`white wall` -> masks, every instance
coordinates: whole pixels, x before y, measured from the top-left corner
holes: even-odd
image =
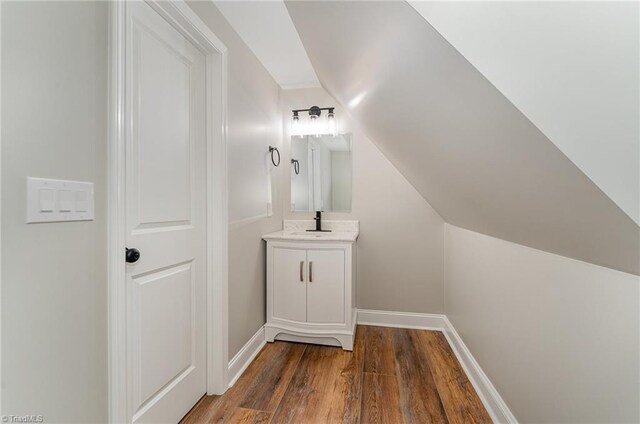
[[[269,193],[270,174],[273,169],[268,152],[269,146],[280,146],[281,117],[279,113],[278,85],[253,53],[236,33],[216,7],[205,2],[192,1],[191,6],[202,17],[216,35],[226,44],[229,51],[228,76],[229,80],[228,97],[228,173],[229,195],[229,221],[234,222],[266,216],[268,212],[268,203],[273,201]]]
[[[615,202],[636,222],[640,223],[640,73],[640,2],[526,2],[484,1],[470,2],[410,1],[411,5],[461,53]]]
[[[106,2],[2,2],[2,222],[2,414],[41,414],[49,423],[73,423],[107,422],[107,314],[106,247],[107,58],[108,8]],[[95,182],[96,220],[87,222],[25,224],[26,176],[68,179]]]
[[[268,155],[268,145],[281,146],[281,118],[279,106],[279,87],[253,54],[231,27],[212,2],[193,1],[188,4],[224,43],[228,50],[228,158],[229,180],[229,317],[229,360],[233,357],[265,322],[265,250],[262,235],[282,228],[282,211],[278,188],[274,182],[273,193],[273,216],[266,217],[271,171],[275,182],[279,181],[283,169],[289,170],[283,157],[283,165],[273,171]]]
[[[446,224],[445,311],[455,328],[520,423],[616,423],[640,421],[640,277],[555,255],[458,228]]]
[[[360,221],[360,234],[357,253],[357,304],[358,308],[431,313],[443,313],[443,249],[444,223],[442,219],[355,124],[347,116],[337,102],[322,89],[302,89],[298,90],[282,90],[283,127],[285,140],[290,140],[289,135],[292,109],[308,108],[314,104],[321,107],[336,106],[336,117],[340,133],[353,133],[353,191],[351,213],[324,213],[325,219],[356,219]],[[293,213],[289,211],[290,193],[289,171],[287,170],[281,184],[286,219],[311,219],[312,213]],[[289,141],[283,147],[283,163],[290,164]]]

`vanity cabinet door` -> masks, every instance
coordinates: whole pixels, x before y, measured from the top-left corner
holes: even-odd
[[[276,318],[302,322],[306,322],[306,250],[302,249],[297,249],[277,247],[273,249],[273,262],[272,266],[273,278],[273,316]]]
[[[332,250],[324,249],[314,250],[310,248],[307,252],[308,271],[307,298],[307,322],[314,323],[345,323],[345,251],[341,249]]]

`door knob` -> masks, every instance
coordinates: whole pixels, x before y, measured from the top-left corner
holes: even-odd
[[[127,263],[135,263],[139,260],[140,256],[140,252],[138,249],[134,248],[126,248],[126,252],[125,257]]]

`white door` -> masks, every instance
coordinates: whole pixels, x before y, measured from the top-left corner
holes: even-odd
[[[306,322],[306,251],[303,249],[293,249],[277,247],[273,249],[273,263],[271,268],[273,271],[272,282],[273,280],[273,317],[294,321]]]
[[[131,422],[178,422],[206,391],[206,193],[205,56],[145,2],[127,2],[126,53],[126,211],[127,247],[140,250],[140,260],[126,265],[127,303],[126,317],[127,339],[127,411]]]
[[[314,323],[345,323],[345,307],[344,303],[345,297],[345,250],[319,250],[307,249],[308,272],[307,303],[307,322]]]

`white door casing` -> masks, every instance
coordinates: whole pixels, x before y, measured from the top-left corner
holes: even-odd
[[[176,422],[203,393],[220,394],[227,388],[227,245],[226,121],[226,47],[183,1],[149,2],[121,1],[110,3],[111,16],[109,190],[109,422]],[[141,260],[133,265],[124,265],[124,245],[141,249]]]

